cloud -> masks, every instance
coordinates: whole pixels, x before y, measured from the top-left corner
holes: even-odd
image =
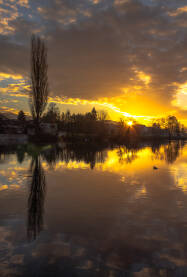
[[[19,75],[14,74],[11,74],[0,72],[0,81],[7,79],[9,79],[18,80],[23,79],[23,76],[18,74]]]
[[[123,93],[123,88],[127,88],[130,94],[134,94],[134,87],[140,87],[144,95],[151,95],[159,101],[163,101],[169,105],[171,103],[175,89],[172,85],[174,79],[180,82],[181,74],[176,70],[179,62],[183,65],[184,61],[176,55],[178,46],[174,42],[172,47],[170,40],[174,38],[174,34],[170,32],[169,22],[167,18],[162,19],[163,13],[161,7],[154,9],[144,6],[137,2],[133,1],[120,6],[120,12],[114,8],[94,14],[90,19],[68,29],[68,30],[58,27],[55,32],[49,33],[50,40],[49,42],[51,71],[51,80],[56,80],[51,82],[52,87],[56,94],[76,97],[92,99],[105,96],[110,97],[116,96],[120,98]],[[135,66],[139,72],[148,76],[147,83],[149,90],[144,88],[142,78],[138,78],[136,71],[132,70]],[[165,39],[161,38],[165,35]]]
[[[29,0],[18,0],[17,4],[23,7],[28,8],[29,8]]]
[[[1,106],[0,109],[1,112],[6,113],[18,114],[19,110],[15,109],[16,108],[12,108],[5,106]]]
[[[169,15],[172,16],[177,16],[183,13],[187,13],[187,6],[182,6],[184,7],[180,7],[175,10],[176,11],[170,12],[169,11]]]
[[[174,100],[173,101],[173,105],[177,106],[178,107],[179,107],[187,112],[187,82],[183,83],[185,84],[176,84],[176,86],[178,86],[177,92]]]
[[[13,20],[17,18],[19,14],[17,8],[13,8],[10,6],[11,7],[4,6],[6,7],[0,7],[0,33],[5,35],[10,33],[14,32],[14,28],[8,24]]]
[[[186,82],[186,75],[187,61],[186,56],[187,40],[185,34],[185,29],[187,25],[187,19],[185,1],[166,1],[134,0],[130,1],[124,0],[107,1],[79,0],[75,1],[59,0],[52,1],[8,1],[9,17],[0,36],[0,57],[1,61],[0,72],[5,74],[22,75],[26,79],[29,75],[30,36],[32,32],[41,34],[45,37],[48,45],[49,77],[51,93],[51,97],[56,97],[70,99],[79,99],[83,101],[95,101],[100,103],[105,98],[109,104],[126,113],[141,115],[153,115],[171,112],[181,112],[186,105],[186,101],[181,105],[176,106],[174,102],[178,93],[178,87]],[[13,8],[17,14],[13,17]],[[5,14],[4,9],[1,14]]]

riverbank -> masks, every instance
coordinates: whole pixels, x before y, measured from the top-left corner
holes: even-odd
[[[56,136],[48,134],[40,134],[40,136],[30,136],[26,134],[0,134],[0,145],[4,145],[11,144],[9,145],[18,144],[26,144],[29,142],[39,144],[64,142],[65,144],[69,144],[77,146],[78,145],[84,146],[89,145],[103,146],[116,145],[134,144],[143,143],[158,143],[172,141],[172,140],[185,141],[187,140],[187,137],[183,136],[184,137],[156,137],[152,136],[142,137],[132,137],[134,136],[128,137],[108,137],[86,136],[86,135],[81,137],[74,135],[70,135],[66,137],[59,137],[57,134]]]

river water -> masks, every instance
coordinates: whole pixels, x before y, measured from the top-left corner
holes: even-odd
[[[105,149],[98,149],[94,147],[73,147],[61,145],[48,145],[42,146],[30,145],[10,147],[0,147],[0,276],[52,277],[57,276],[133,276],[137,277],[156,276],[187,276],[187,145],[183,142],[174,141],[163,144],[135,145]]]

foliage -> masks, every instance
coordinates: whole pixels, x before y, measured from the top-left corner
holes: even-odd
[[[153,131],[154,133],[159,132],[159,130],[163,129],[167,131],[170,138],[171,137],[177,137],[184,133],[185,132],[184,127],[178,120],[175,116],[169,115],[169,116],[165,118],[155,119],[157,120],[153,121],[152,128],[153,126]]]
[[[62,112],[60,119],[60,129],[68,132],[72,134],[78,134],[76,133],[83,134],[91,135],[94,137],[95,135],[99,136],[103,136],[106,135],[105,124],[107,120],[108,116],[106,112],[102,111],[98,113],[94,107],[90,112],[83,114],[77,113],[79,114],[71,114],[69,110],[68,109],[66,113]]]
[[[25,113],[21,110],[20,110],[17,117],[18,120],[24,122],[26,119]]]
[[[60,111],[58,107],[55,103],[50,103],[50,104],[47,111],[44,115],[42,119],[44,122],[51,123],[59,122],[60,118]]]
[[[47,61],[47,50],[46,46],[44,42],[40,37],[33,35],[31,39],[31,82],[30,101],[30,105],[31,111],[33,118],[37,125],[39,125],[40,120],[43,113],[46,107],[48,98],[48,91],[49,93],[48,84],[48,79],[47,72],[48,68]]]

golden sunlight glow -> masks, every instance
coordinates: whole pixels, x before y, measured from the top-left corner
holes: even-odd
[[[177,92],[175,100],[172,101],[172,103],[173,105],[181,108],[186,110],[187,108],[187,82],[185,82],[185,83],[181,85],[182,84],[178,85],[177,83],[174,84],[178,86]]]
[[[122,94],[114,97],[104,97],[93,100],[76,98],[58,97],[60,96],[53,97],[49,97],[49,103],[54,102],[59,105],[60,111],[64,111],[64,105],[72,105],[74,110],[81,110],[85,113],[95,105],[96,110],[104,110],[108,113],[110,120],[118,121],[122,118],[128,118],[130,122],[132,120],[142,124],[147,125],[151,125],[153,118],[162,117],[165,107],[158,106],[154,101],[150,101],[142,95],[143,88],[148,88],[148,86],[151,81],[151,77],[144,72],[134,68],[133,70],[135,71],[139,81],[143,82],[141,86],[136,85],[131,88],[121,88]],[[24,98],[21,101],[26,101],[29,96],[28,92],[30,87],[25,78],[24,80],[24,76],[17,74],[11,74],[0,72],[0,81],[7,81],[7,85],[1,88],[0,89],[0,94],[4,94],[3,96],[4,98],[6,94],[14,100],[18,97]],[[175,101],[178,103],[172,103],[176,106],[185,105],[183,99],[187,97],[186,94],[180,92],[178,95],[182,95]],[[142,114],[142,105],[139,105],[139,98],[143,104],[144,103],[146,107],[145,114]],[[153,115],[153,110],[157,110],[159,113]],[[183,87],[179,87],[177,83],[177,85],[181,91],[185,91]],[[25,112],[29,111],[27,104],[25,107],[26,108]],[[153,105],[158,107],[156,109],[152,109]],[[130,126],[133,124],[127,124]],[[9,83],[11,79],[11,84]]]
[[[187,191],[187,177],[186,168],[186,164],[185,162],[181,162],[181,163],[177,165],[173,165],[172,167],[172,171],[174,172],[175,181],[178,188],[179,188],[184,192],[186,193]]]
[[[159,176],[163,176],[163,172],[168,172],[171,174],[170,178],[173,178],[176,187],[186,193],[187,191],[187,174],[186,170],[187,152],[187,147],[182,148],[181,156],[175,157],[172,164],[167,162],[171,155],[170,151],[167,153],[168,147],[162,144],[158,152],[153,152],[150,146],[139,150],[129,150],[124,147],[118,148],[104,152],[103,152],[104,162],[96,159],[95,167],[94,168],[96,172],[108,172],[114,174],[119,181],[130,186],[137,186],[137,198],[144,196],[150,192],[150,178],[156,182],[154,168],[155,164],[158,168],[157,174],[162,174]],[[0,183],[0,190],[13,189],[19,189],[23,181],[20,177],[20,172],[26,172],[28,164],[26,162],[25,167],[15,166],[15,159],[9,161],[8,171],[3,168],[0,173],[4,178],[2,183]],[[53,170],[57,171],[72,170],[90,170],[90,162],[70,160],[69,162],[61,161],[57,162]],[[44,160],[42,163],[43,167],[46,171],[49,170],[49,166]]]
[[[156,165],[159,169],[157,174],[163,174],[165,171],[165,169],[169,169],[171,176],[175,182],[176,186],[184,192],[187,192],[187,187],[186,183],[187,179],[186,165],[187,157],[187,147],[184,147],[182,151],[182,155],[174,160],[172,164],[168,163],[168,157],[171,158],[171,153],[166,151],[169,149],[164,145],[162,145],[159,150],[159,152],[153,153],[151,148],[149,147],[144,148],[137,151],[133,150],[129,150],[124,147],[111,150],[107,151],[104,162],[98,161],[95,165],[94,170],[101,172],[109,172],[115,174],[121,182],[126,183],[137,186],[139,188],[137,197],[141,195],[145,195],[147,193],[147,189],[150,183],[148,182],[146,187],[145,178],[150,179],[151,175],[155,181],[155,172],[152,168]],[[69,162],[59,161],[53,170],[59,171],[66,170],[85,170],[90,168],[90,163],[86,163],[83,161],[78,162],[70,160]],[[44,162],[43,165],[46,170],[48,167],[47,163]],[[130,181],[132,178],[132,182]]]
[[[110,119],[115,121],[119,121],[122,117],[133,119],[138,122],[147,125],[151,124],[153,116],[148,115],[148,111],[146,116],[141,114],[141,109],[138,110],[138,106],[134,104],[134,99],[133,97],[132,99],[128,97],[128,106],[127,103],[126,95],[122,94],[118,96],[110,98],[106,97],[99,98],[94,100],[75,98],[59,97],[60,96],[53,97],[49,97],[49,103],[54,102],[58,104],[61,111],[64,111],[64,107],[60,105],[70,105],[77,106],[76,110],[78,109],[86,111],[85,107],[90,105],[95,106],[97,110],[105,110],[108,114]],[[0,72],[0,81],[7,81],[7,86],[0,88],[0,94],[6,94],[14,100],[18,97],[22,97],[24,102],[28,96],[29,86],[26,80],[23,75]],[[151,80],[151,77],[146,74],[142,71],[138,70],[135,67],[135,71],[137,75],[139,80],[140,80],[147,86]],[[14,79],[10,85],[10,79]],[[143,86],[139,86],[139,92]],[[129,105],[129,102],[134,105]],[[27,105],[25,109],[28,109]],[[137,86],[135,86],[137,91]],[[133,95],[130,93],[128,95]],[[147,105],[148,107],[151,105]]]
[[[24,79],[24,77],[22,75],[18,74],[10,74],[2,72],[0,72],[0,81],[7,79],[11,79],[9,78],[16,80]]]
[[[128,121],[127,124],[128,126],[132,126],[133,124],[133,122],[132,121]]]
[[[143,72],[141,71],[139,71],[138,74],[139,79],[145,83],[145,85],[148,85],[150,83],[151,79],[151,77]]]
[[[115,121],[120,121],[118,120],[122,117],[132,118],[136,121],[141,122],[144,124],[149,124],[153,119],[154,118],[158,116],[151,116],[137,115],[129,113],[124,111],[118,106],[120,102],[124,102],[124,98],[123,100],[119,97],[114,99],[112,98],[103,98],[96,100],[91,100],[76,98],[68,98],[56,96],[57,97],[49,97],[49,102],[54,102],[60,105],[71,105],[76,106],[81,105],[85,106],[86,105],[91,105],[96,107],[96,109],[102,109],[106,110],[109,114],[110,118]]]
[[[133,68],[132,68],[135,73],[136,73],[139,80],[143,82],[146,86],[150,84],[149,83],[151,82],[151,76],[150,76],[143,71],[138,69],[136,69],[138,68],[133,66]]]

